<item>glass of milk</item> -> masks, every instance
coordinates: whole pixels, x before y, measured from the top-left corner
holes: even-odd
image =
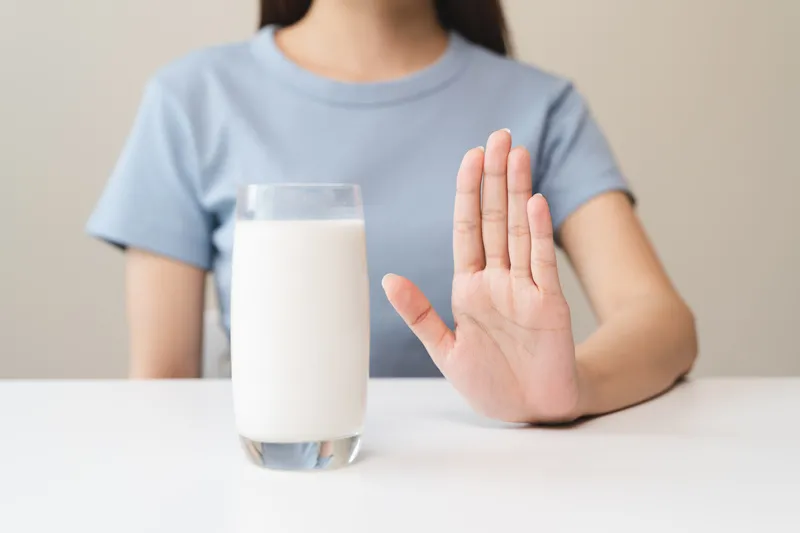
[[[238,192],[232,266],[231,311],[231,369],[236,426],[248,457],[262,467],[289,470],[328,469],[350,464],[358,454],[366,407],[366,393],[369,374],[369,296],[363,211],[359,186],[346,184],[272,184],[243,186]]]

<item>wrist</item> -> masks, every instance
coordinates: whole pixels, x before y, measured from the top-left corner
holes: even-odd
[[[576,360],[574,379],[570,382],[565,382],[563,388],[558,389],[558,394],[549,395],[550,402],[545,405],[540,401],[538,404],[529,402],[526,407],[528,415],[525,419],[528,423],[539,425],[553,425],[570,424],[581,418],[595,413],[594,409],[595,401],[594,385],[588,367]]]

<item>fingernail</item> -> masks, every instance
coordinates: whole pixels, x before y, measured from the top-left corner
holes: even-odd
[[[482,152],[485,152],[485,150],[484,146],[478,146],[477,149],[478,149]]]
[[[388,274],[387,274],[382,278],[381,283],[383,289],[386,290],[388,282],[393,278],[396,277],[394,274],[390,273]]]
[[[503,128],[502,131],[505,131],[509,133],[510,134],[511,134],[511,130],[507,128]]]

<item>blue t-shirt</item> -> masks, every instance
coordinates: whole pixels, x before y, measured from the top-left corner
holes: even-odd
[[[224,324],[228,329],[235,194],[239,184],[282,182],[353,182],[361,185],[364,200],[371,297],[371,371],[373,376],[439,376],[422,346],[389,305],[379,284],[384,273],[393,272],[407,277],[419,285],[446,322],[452,326],[451,304],[452,262],[452,224],[456,172],[465,151],[484,144],[491,131],[509,127],[516,145],[525,145],[533,155],[531,172],[534,188],[548,199],[556,228],[583,203],[602,192],[628,189],[608,145],[583,99],[568,81],[480,48],[453,33],[446,52],[434,65],[402,79],[377,83],[343,83],[317,76],[286,59],[274,42],[275,27],[266,27],[250,41],[198,51],[162,69],[147,86],[136,122],[118,163],[88,225],[88,233],[120,246],[140,248],[214,272]]]

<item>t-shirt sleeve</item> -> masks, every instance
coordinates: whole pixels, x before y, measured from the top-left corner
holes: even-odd
[[[156,81],[152,81],[147,87],[134,125],[115,168],[88,222],[86,230],[91,235],[123,248],[133,247],[175,259],[206,270],[210,269],[212,252],[211,235],[213,218],[201,204],[201,187],[198,159],[188,118],[168,93]]]
[[[536,174],[534,188],[545,196],[550,206],[554,228],[557,232],[565,220],[583,204],[600,194],[611,191],[623,191],[633,203],[633,195],[628,184],[623,176],[607,141],[581,95],[570,84],[551,107],[540,152],[541,163]]]

